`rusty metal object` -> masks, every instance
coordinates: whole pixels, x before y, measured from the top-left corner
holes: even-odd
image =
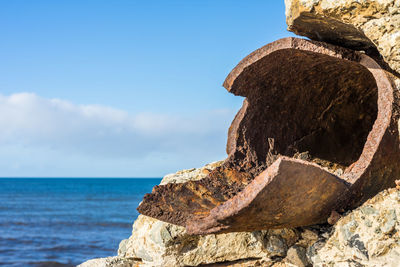
[[[393,88],[390,74],[383,70],[374,60],[362,53],[324,43],[294,38],[285,38],[267,45],[255,51],[240,62],[227,77],[224,86],[229,92],[246,97],[243,106],[234,119],[228,133],[227,151],[228,157],[223,165],[211,172],[209,176],[199,181],[159,186],[154,188],[152,194],[147,194],[138,209],[143,214],[168,222],[184,226],[190,234],[203,234],[302,226],[325,222],[333,210],[354,208],[381,190],[391,186],[400,173],[400,152],[398,127],[400,95]]]
[[[323,222],[330,214],[331,210],[335,208],[336,201],[343,192],[347,192],[348,188],[344,181],[315,164],[285,157],[281,157],[259,175],[242,191],[234,197],[210,211],[210,215],[202,219],[195,218],[187,223],[187,232],[192,233],[199,233],[203,234],[217,232],[253,231],[257,229],[282,228],[295,225],[308,225]]]
[[[138,207],[138,211],[143,214],[164,221],[183,226],[185,226],[188,220],[195,217],[203,217],[208,216],[210,210],[228,200],[234,196],[239,192],[252,180],[251,176],[243,172],[239,172],[222,166],[215,169],[205,178],[197,181],[191,181],[184,183],[170,184],[154,186],[152,194],[146,194],[142,202]]]

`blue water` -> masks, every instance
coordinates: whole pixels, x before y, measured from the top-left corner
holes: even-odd
[[[65,178],[0,178],[0,266],[73,266],[91,258],[104,257],[117,254],[118,246],[120,241],[130,236],[133,222],[138,215],[136,209],[144,194],[151,191],[152,187],[160,182],[160,179],[129,179]]]

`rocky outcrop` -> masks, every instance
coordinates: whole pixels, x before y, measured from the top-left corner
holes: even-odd
[[[400,216],[400,192],[396,189],[389,189],[380,193],[366,202],[360,207],[354,210],[339,220],[334,227],[334,231],[325,244],[320,244],[320,248],[316,254],[310,255],[311,260],[315,266],[394,266],[399,266],[400,258],[400,222],[398,219]]]
[[[156,266],[196,266],[202,264],[206,264],[229,261],[230,262],[242,259],[246,260],[268,258],[271,256],[284,256],[286,247],[292,245],[297,238],[297,232],[294,230],[279,230],[271,232],[265,231],[235,233],[215,235],[195,236],[186,234],[185,229],[182,227],[160,221],[146,216],[140,215],[133,225],[133,231],[132,236],[120,246],[126,248],[120,249],[120,256],[126,258],[140,258],[145,265]]]
[[[115,257],[100,258],[89,260],[77,266],[78,267],[139,267],[140,265],[140,261],[133,259],[129,259],[117,256]]]
[[[357,50],[365,50],[369,53],[376,54],[377,50],[392,69],[400,73],[400,0],[341,0],[336,1],[328,0],[285,0],[287,22],[289,29],[297,34],[309,37],[310,39],[322,41]]]

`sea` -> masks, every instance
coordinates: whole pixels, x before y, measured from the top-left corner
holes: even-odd
[[[89,259],[117,255],[119,242],[131,235],[133,222],[138,216],[136,208],[142,199],[145,193],[151,192],[152,187],[160,183],[162,178],[17,178],[0,178],[0,266],[39,266],[58,267],[75,266]]]

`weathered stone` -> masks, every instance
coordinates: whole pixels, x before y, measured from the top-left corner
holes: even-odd
[[[306,36],[314,40],[318,40],[354,49],[366,50],[369,54],[375,54],[377,49],[392,69],[400,73],[400,0],[342,0],[338,1],[324,0],[285,0],[288,29],[300,35]]]
[[[301,232],[301,237],[299,241],[296,244],[303,247],[309,247],[316,242],[319,238],[319,234],[317,231],[313,231],[309,229],[303,229],[303,232]]]
[[[273,236],[268,237],[266,241],[265,247],[267,251],[268,251],[270,256],[275,257],[273,256],[278,256],[282,257],[285,256],[287,250],[287,246],[285,242],[280,238],[276,236],[272,235]]]
[[[118,255],[125,254],[126,250],[126,245],[128,241],[128,239],[122,239],[124,240],[120,241],[118,251]]]
[[[288,249],[286,258],[284,259],[288,262],[296,266],[301,267],[305,267],[310,265],[310,264],[307,259],[306,254],[306,249],[302,247],[298,246],[292,246],[292,247]]]
[[[383,223],[384,223],[381,228],[382,232],[382,233],[387,235],[391,233],[395,230],[395,226],[397,222],[397,220],[396,211],[392,209],[386,211],[383,218]]]
[[[311,262],[318,262],[319,258],[318,251],[325,246],[325,240],[321,239],[323,240],[319,240],[307,248],[306,255],[310,263]]]
[[[186,170],[182,170],[172,174],[165,175],[160,183],[160,185],[170,184],[177,183],[182,183],[190,181],[195,181],[200,180],[208,176],[212,170],[216,168],[221,166],[223,163],[223,161],[216,161],[218,162],[213,162],[205,165],[204,167],[198,168],[194,168]]]
[[[264,248],[262,239],[257,238],[257,236],[262,236],[266,233],[237,233],[217,235],[197,236],[187,235],[183,227],[162,222],[152,218],[141,215],[135,222],[133,232],[128,242],[126,253],[119,256],[135,258],[141,258],[144,263],[154,266],[180,266],[205,264],[251,258],[257,258],[268,257],[269,252]],[[169,232],[170,236],[164,239],[162,236],[165,231]]]
[[[141,262],[133,259],[130,259],[118,257],[108,257],[106,258],[101,258],[89,260],[77,266],[78,267],[137,267],[141,266]]]
[[[275,262],[271,260],[267,259],[243,259],[245,260],[241,260],[226,262],[217,263],[204,265],[200,265],[200,266],[209,267],[271,267],[273,266],[278,267],[278,265],[275,265]],[[283,267],[289,267],[289,266],[280,266]],[[291,266],[290,267],[294,267],[295,266]]]
[[[376,196],[369,200],[360,207],[350,213],[339,220],[335,226],[335,230],[327,242],[313,253],[310,258],[315,266],[337,266],[333,264],[340,262],[345,263],[351,266],[357,263],[360,266],[397,266],[400,259],[400,226],[396,218],[396,213],[400,212],[400,204],[398,200],[399,191],[393,189],[389,189],[380,193]],[[368,221],[370,225],[366,225],[364,221]]]

